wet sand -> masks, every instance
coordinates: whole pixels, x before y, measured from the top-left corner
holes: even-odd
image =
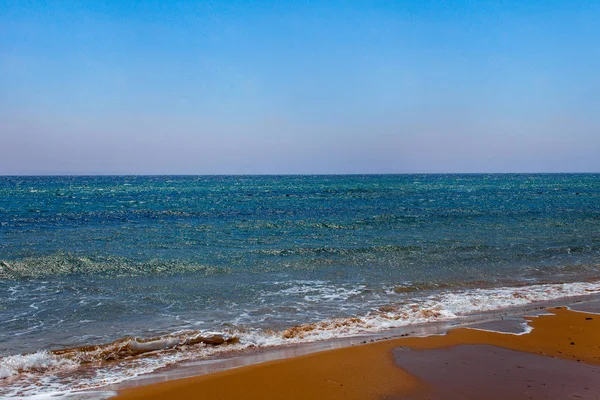
[[[445,335],[399,338],[253,365],[206,375],[127,389],[120,392],[119,398],[174,399],[348,399],[505,398],[598,398],[600,388],[600,315],[569,310],[563,307],[549,309],[549,314],[528,318],[532,331],[527,334],[502,333],[478,329],[462,328],[451,330]]]
[[[414,350],[405,347],[393,350],[399,366],[421,379],[431,388],[420,396],[404,396],[399,398],[451,400],[478,399],[498,400],[523,398],[550,399],[600,399],[600,366],[593,365],[506,349],[497,346],[477,345],[460,345],[447,348],[424,350]]]

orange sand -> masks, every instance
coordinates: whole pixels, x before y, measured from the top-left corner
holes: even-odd
[[[428,389],[415,377],[395,365],[392,350],[397,347],[406,346],[417,349],[429,349],[466,344],[494,345],[514,350],[600,365],[600,315],[575,312],[561,307],[548,310],[555,315],[545,315],[529,319],[534,332],[524,335],[514,335],[463,328],[452,330],[447,335],[412,338],[403,338],[378,342],[244,367],[202,376],[154,384],[142,387],[123,390],[118,397],[122,399],[144,398],[149,399],[295,399],[376,399],[397,397],[410,393],[423,392]]]

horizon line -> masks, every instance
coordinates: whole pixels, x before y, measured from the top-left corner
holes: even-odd
[[[201,176],[212,177],[237,176],[244,177],[277,176],[372,176],[395,175],[551,175],[600,174],[600,171],[579,171],[577,172],[395,172],[373,173],[253,173],[245,174],[241,173],[223,174],[216,173],[212,174],[192,173],[160,174],[107,173],[59,174],[0,174],[0,178],[19,177],[197,177]]]

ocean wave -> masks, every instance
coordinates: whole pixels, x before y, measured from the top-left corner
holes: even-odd
[[[0,260],[0,280],[14,280],[38,278],[52,276],[60,276],[80,274],[96,274],[112,276],[135,276],[157,274],[200,273],[205,275],[226,274],[231,272],[230,268],[213,266],[176,260],[162,260],[156,259],[145,261],[136,261],[121,257],[89,257],[79,256],[69,253],[58,253],[53,255],[33,257],[28,257],[16,260]]]
[[[100,361],[115,361],[145,355],[149,353],[186,348],[198,345],[216,346],[223,345],[235,344],[239,342],[238,338],[234,336],[227,337],[219,334],[213,334],[207,335],[202,332],[184,332],[161,337],[147,339],[133,338],[124,338],[108,344],[87,346],[51,351],[52,356],[58,356],[82,364]]]
[[[335,301],[344,301],[356,296],[363,294],[367,287],[363,284],[350,286],[348,285],[344,286],[336,285],[326,281],[297,280],[288,282],[274,282],[270,285],[280,289],[271,291],[263,291],[260,295],[264,297],[283,296],[302,296],[304,301],[308,303]]]
[[[313,340],[319,340],[342,336],[355,335],[392,328],[438,321],[456,319],[466,315],[515,307],[540,302],[595,293],[600,293],[600,282],[578,282],[574,283],[534,285],[528,286],[479,289],[470,289],[437,293],[421,299],[412,298],[419,301],[411,301],[383,306],[363,316],[356,317],[332,319],[315,323],[299,325],[290,328],[283,332],[283,337]]]
[[[78,364],[77,362],[61,356],[44,351],[40,351],[32,354],[18,355],[9,356],[0,358],[0,379],[5,379],[12,376],[28,373],[37,373],[41,374],[51,372],[55,370],[62,370],[76,367]]]
[[[1,394],[7,396],[20,396],[38,394],[46,389],[32,383],[41,379],[53,381],[47,390],[55,392],[98,388],[149,372],[173,363],[216,355],[220,353],[238,351],[252,347],[269,347],[295,343],[304,343],[380,332],[387,329],[439,321],[449,321],[477,313],[499,310],[557,299],[600,293],[600,281],[595,281],[492,288],[477,288],[441,291],[424,296],[413,296],[397,302],[378,307],[365,314],[347,317],[331,318],[321,321],[297,325],[280,330],[257,329],[234,327],[223,333],[191,331],[183,331],[160,337],[147,339],[127,337],[108,344],[88,346],[0,358]],[[297,294],[311,294],[315,287],[327,287],[325,282],[306,281],[284,289]],[[86,378],[71,379],[71,374],[64,374],[77,368],[86,368]]]
[[[421,252],[424,248],[413,245],[373,245],[375,246],[351,247],[296,247],[254,250],[252,253],[275,256],[307,256],[330,255],[342,255],[365,254],[392,253],[409,254]]]

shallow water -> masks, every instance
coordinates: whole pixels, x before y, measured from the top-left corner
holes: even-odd
[[[82,360],[65,360],[39,351],[109,343],[131,336],[140,338],[193,337],[215,333],[241,338],[237,346],[277,344],[286,340],[313,340],[444,318],[449,319],[474,312],[597,291],[600,260],[600,174],[546,175],[455,175],[139,177],[0,177],[0,357],[1,392],[12,393],[27,373],[30,379],[51,378]],[[179,349],[121,365],[133,375],[173,362],[214,352],[218,348]],[[86,381],[89,386],[114,376],[114,371],[104,373],[98,368]],[[16,359],[19,354],[37,352],[28,359]],[[289,327],[304,323],[301,331],[289,331]]]

